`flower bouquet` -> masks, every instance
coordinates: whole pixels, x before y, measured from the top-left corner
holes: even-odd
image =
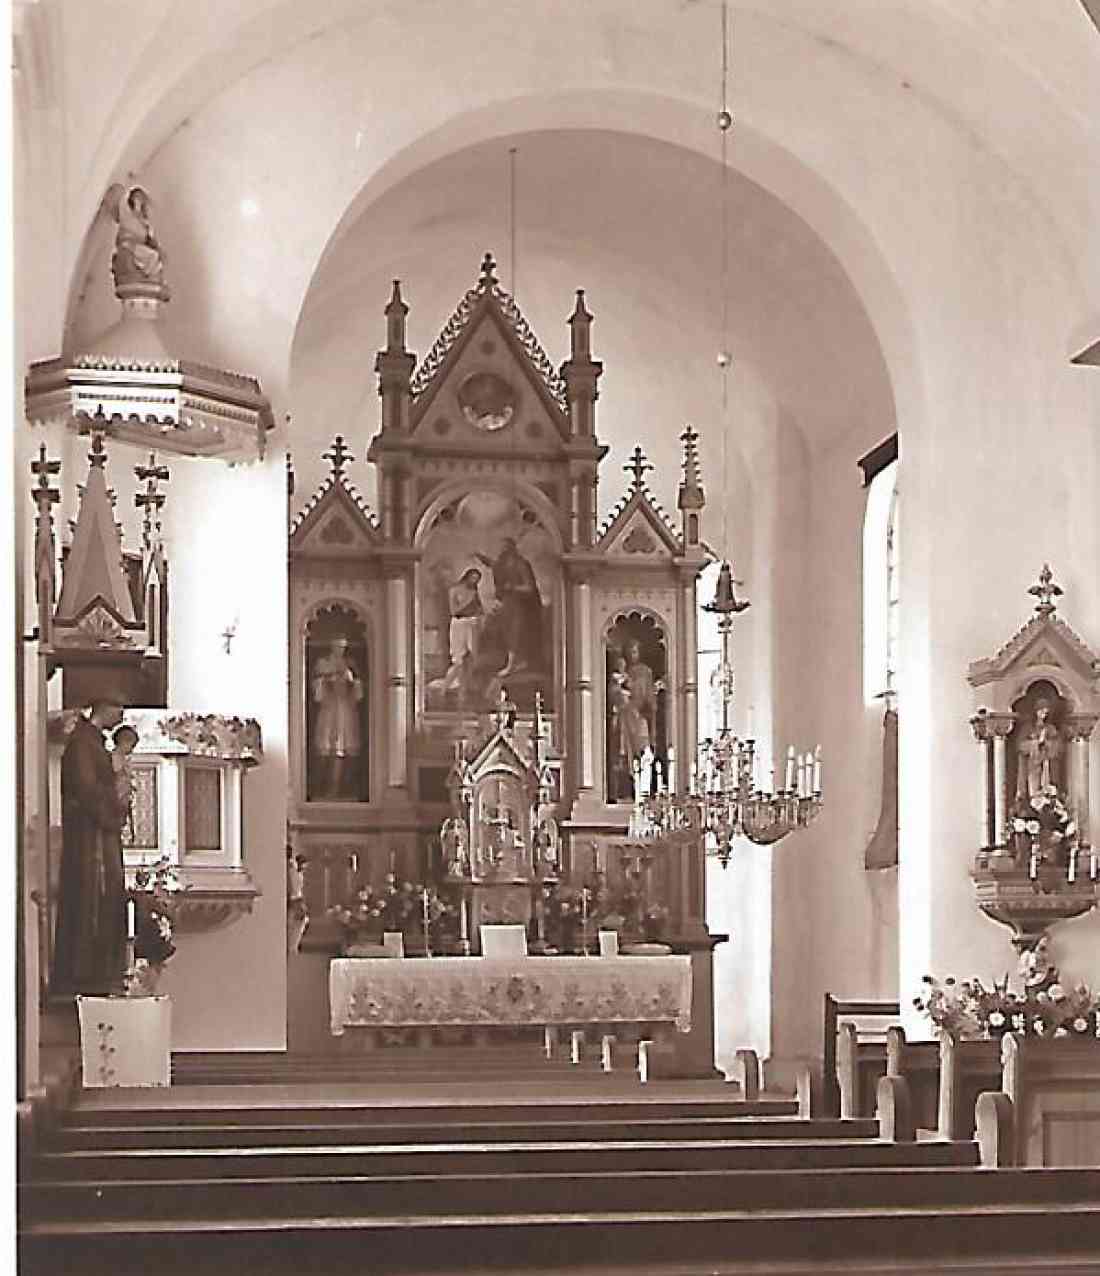
[[[165,964],[175,952],[174,935],[180,893],[185,889],[180,882],[176,866],[163,858],[150,865],[142,865],[135,870],[132,887],[127,891],[127,903],[132,903],[134,912],[133,967],[127,978],[127,991],[132,995],[147,995],[154,992]]]
[[[960,1038],[997,1038],[1009,1031],[1041,1037],[1097,1037],[1100,997],[1081,982],[1068,992],[1058,981],[1037,990],[1033,988],[1017,993],[1009,990],[1007,975],[1003,982],[987,988],[977,978],[959,983],[950,977],[942,982],[925,975],[921,994],[913,1002],[931,1020],[938,1035],[948,1034]]]
[[[1052,891],[1069,871],[1076,845],[1077,825],[1055,786],[1046,786],[1037,794],[1016,803],[1012,809],[1011,826],[1017,863],[1028,868],[1029,875],[1036,884],[1036,890]]]

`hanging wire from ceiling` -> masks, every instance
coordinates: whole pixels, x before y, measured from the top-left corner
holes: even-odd
[[[723,559],[728,562],[730,553],[728,517],[730,502],[728,495],[729,371],[732,359],[729,340],[729,289],[730,267],[729,204],[729,167],[728,142],[733,120],[728,103],[729,71],[729,0],[723,0],[721,11],[721,35],[722,41],[720,103],[716,121],[719,130],[721,175],[720,202],[720,234],[721,256],[720,274],[721,342],[717,357],[721,386],[721,478],[723,491],[721,540]]]

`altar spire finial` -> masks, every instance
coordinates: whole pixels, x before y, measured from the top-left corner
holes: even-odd
[[[1064,591],[1053,579],[1053,575],[1049,564],[1044,563],[1038,582],[1027,591],[1039,600],[1036,606],[1036,611],[1040,616],[1045,617],[1052,615],[1056,609],[1056,604],[1051,600],[1062,595]]]
[[[336,480],[342,480],[344,470],[349,462],[354,459],[341,434],[337,434],[334,439],[330,451],[322,454],[322,459],[329,460],[332,471],[332,477]]]
[[[648,462],[640,445],[636,445],[631,455],[631,461],[622,468],[632,476],[634,491],[641,490],[644,486],[644,479],[645,473],[654,469],[653,465]]]
[[[478,288],[482,291],[487,291],[499,284],[495,274],[496,266],[495,260],[490,252],[486,252],[481,264],[481,271]]]
[[[159,483],[169,481],[170,473],[166,466],[157,464],[155,452],[150,452],[148,465],[135,465],[134,473],[138,480],[145,483],[145,490],[134,495],[134,506],[143,510],[142,534],[144,548],[151,549],[155,541],[160,539],[161,526],[159,514],[166,500],[165,495],[159,492]]]

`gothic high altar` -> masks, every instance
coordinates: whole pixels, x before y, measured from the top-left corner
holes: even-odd
[[[678,527],[662,512],[645,485],[646,460],[636,448],[625,493],[601,527],[595,491],[607,448],[597,438],[596,405],[602,365],[592,356],[592,317],[579,290],[570,320],[570,357],[556,372],[486,255],[477,284],[466,293],[422,362],[406,348],[407,307],[397,282],[385,311],[386,344],[376,358],[382,423],[365,452],[377,475],[378,511],[369,510],[352,479],[356,447],[339,435],[326,455],[332,472],[292,520],[290,539],[290,851],[303,861],[313,943],[324,938],[326,908],[366,884],[379,888],[387,876],[439,884],[462,875],[439,835],[456,813],[456,769],[477,767],[494,732],[503,729],[520,759],[532,759],[535,809],[503,799],[484,815],[523,843],[508,880],[521,886],[542,878],[569,885],[618,880],[639,861],[625,839],[643,755],[667,781],[679,759],[695,757],[697,725],[696,582],[709,557],[698,535],[703,498],[694,430],[684,431]],[[647,890],[669,910],[664,936],[678,951],[694,953],[695,1006],[706,1006],[701,1056],[710,1048],[710,954],[714,941],[705,927],[705,851],[701,838],[645,863]],[[480,893],[478,919],[523,921],[535,940],[540,891]]]

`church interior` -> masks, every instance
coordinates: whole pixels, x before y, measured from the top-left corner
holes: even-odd
[[[353,1261],[380,1272],[1096,1272],[1100,1259],[1100,713],[1100,11],[1092,0],[644,0],[474,0],[456,5],[328,0],[12,0],[14,683],[11,785],[19,1270],[343,1270]]]

